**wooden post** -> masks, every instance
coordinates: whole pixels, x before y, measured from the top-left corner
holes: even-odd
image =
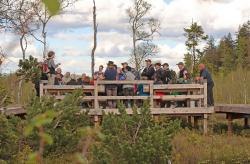
[[[228,135],[232,135],[233,133],[233,121],[232,114],[230,113],[227,114],[228,124]]]
[[[204,87],[204,107],[207,107],[207,80],[204,80],[204,85],[203,83]]]
[[[94,87],[95,85],[94,90],[94,108],[97,109],[99,108],[98,95],[98,81],[97,79],[94,83]]]
[[[198,119],[199,117],[198,116],[194,116],[194,128],[198,128]]]
[[[153,108],[154,106],[154,102],[153,95],[154,97],[153,90],[153,82],[150,82],[150,107]]]
[[[208,133],[208,114],[204,114],[203,121],[203,131],[204,135],[207,135]]]
[[[245,129],[249,128],[249,126],[248,117],[244,118],[244,128],[247,128]]]
[[[95,115],[94,118],[94,126],[97,127],[100,125],[99,119],[98,115]]]
[[[42,82],[39,84],[40,86],[39,90],[40,88],[40,96],[39,94],[40,98],[43,96],[44,91],[43,90],[43,86],[44,84]]]
[[[190,116],[188,116],[188,124],[191,125],[192,125],[192,117]]]

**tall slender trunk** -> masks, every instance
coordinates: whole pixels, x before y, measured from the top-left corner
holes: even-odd
[[[133,35],[133,54],[135,65],[136,70],[139,71],[140,67],[139,69],[139,65],[136,52],[136,38],[134,26],[132,27]]]
[[[43,58],[46,58],[47,46],[46,37],[46,33],[45,29],[46,27],[46,23],[43,23],[42,32],[42,36],[43,40],[42,45],[43,43]]]
[[[26,57],[26,53],[27,45],[27,41],[25,35],[26,34],[22,34],[19,40],[22,53],[22,55],[23,61]]]
[[[195,71],[196,58],[195,54],[196,56],[195,51],[195,47],[194,45],[192,49],[193,53],[193,61],[191,70],[191,74],[193,74]]]
[[[93,23],[94,39],[94,43],[93,48],[91,54],[91,68],[92,78],[94,78],[94,74],[95,60],[95,52],[97,45],[97,31],[96,16],[96,9],[95,0],[93,0]]]

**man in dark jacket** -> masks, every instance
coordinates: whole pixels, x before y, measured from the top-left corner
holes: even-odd
[[[156,62],[155,65],[154,81],[154,84],[163,84],[164,79],[164,75],[163,70],[161,67],[161,63],[160,62]]]
[[[149,59],[145,60],[146,64],[146,68],[144,69],[141,75],[143,77],[147,77],[148,80],[154,80],[154,75],[155,71],[153,65],[152,66],[151,61],[152,60]]]
[[[171,76],[172,73],[170,69],[169,68],[169,64],[167,63],[165,63],[162,65],[163,69],[163,83],[166,84],[170,83],[170,82],[172,79],[172,74]]]
[[[108,65],[108,66],[104,74],[105,80],[116,80],[117,76],[117,71],[114,66],[114,62],[113,61],[109,61],[107,65]],[[107,85],[106,86],[106,92],[107,96],[117,96],[117,85],[113,84],[109,84]],[[111,108],[116,108],[116,101],[112,100],[108,100],[108,107]]]
[[[206,70],[205,64],[201,64],[203,63],[199,64],[199,67],[198,65],[200,72],[200,77],[198,77],[198,80],[201,80],[206,79],[207,81],[207,102],[208,106],[214,106],[213,91],[214,83],[212,78],[211,75],[207,69]]]

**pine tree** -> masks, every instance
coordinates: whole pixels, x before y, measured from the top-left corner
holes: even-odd
[[[202,26],[198,25],[197,22],[192,22],[191,26],[187,28],[184,28],[185,34],[183,35],[187,38],[186,43],[185,43],[189,52],[192,56],[192,60],[191,71],[192,74],[197,72],[195,70],[197,65],[197,64],[202,57],[202,54],[199,48],[198,47],[202,41],[203,41],[207,40],[208,36],[205,34],[203,29]]]
[[[250,67],[250,21],[248,21],[248,22],[244,24],[240,27],[239,26],[239,30],[237,34],[237,59],[238,65],[244,67],[244,68],[249,67]]]
[[[224,37],[223,43],[224,47],[223,66],[223,67],[226,72],[234,70],[236,67],[236,58],[235,45],[230,32],[229,34],[228,34],[228,35]]]

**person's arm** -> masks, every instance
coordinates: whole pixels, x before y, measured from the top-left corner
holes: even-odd
[[[185,81],[187,78],[186,74],[188,73],[186,69],[183,73]]]
[[[155,71],[153,67],[150,67],[148,74],[149,77],[152,78],[153,78],[153,77],[155,73]]]

